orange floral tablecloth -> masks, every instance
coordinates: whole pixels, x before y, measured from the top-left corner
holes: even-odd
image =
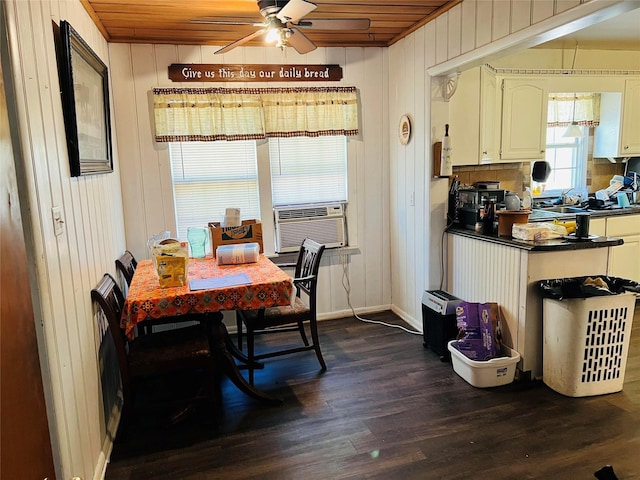
[[[138,264],[126,298],[121,324],[127,335],[132,336],[137,323],[147,320],[186,314],[218,312],[224,310],[249,310],[290,304],[294,285],[289,275],[261,254],[257,263],[234,265],[217,265],[215,258],[190,258],[188,265],[188,280],[220,277],[245,273],[252,283],[207,290],[191,291],[187,282],[187,286],[161,288],[151,260],[141,260]]]

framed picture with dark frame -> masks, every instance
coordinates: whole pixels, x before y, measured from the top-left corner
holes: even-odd
[[[78,176],[112,172],[113,168],[107,67],[67,21],[61,21],[60,26],[56,33],[59,77],[71,176]]]

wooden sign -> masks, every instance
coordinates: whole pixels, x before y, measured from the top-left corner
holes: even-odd
[[[288,82],[339,81],[343,78],[342,68],[338,65],[310,65],[246,64],[242,65],[216,64],[171,64],[168,68],[169,79],[175,82]]]

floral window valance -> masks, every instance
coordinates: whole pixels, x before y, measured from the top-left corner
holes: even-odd
[[[600,122],[600,93],[563,93],[549,95],[548,118],[547,126],[552,127],[559,127],[568,126],[575,122],[579,125],[589,127],[598,126]]]
[[[358,135],[358,110],[357,91],[355,87],[318,87],[314,88],[265,88],[261,89],[225,88],[153,88],[155,128],[155,138],[157,142],[235,140],[261,139],[272,137],[343,135]]]

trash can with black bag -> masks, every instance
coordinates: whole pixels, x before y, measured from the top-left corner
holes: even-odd
[[[609,276],[595,275],[581,277],[541,280],[538,284],[543,300],[543,382],[552,389],[566,396],[579,397],[612,393],[622,391],[636,300],[636,293],[640,293],[640,284],[634,281]]]

